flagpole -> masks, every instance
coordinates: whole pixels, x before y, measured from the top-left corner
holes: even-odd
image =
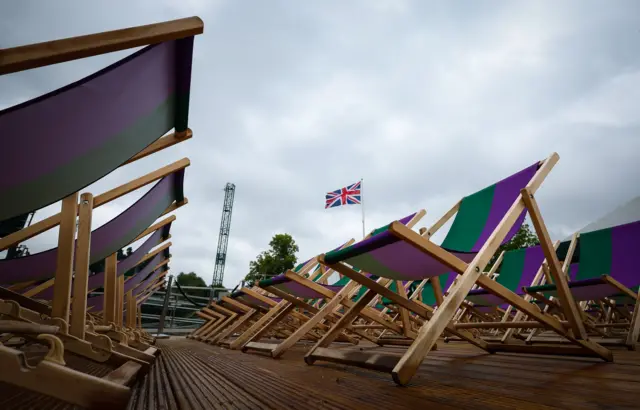
[[[362,219],[362,224],[363,240],[365,237],[365,216],[364,203],[363,198],[364,200],[363,193],[363,178],[361,178],[361,190],[360,188],[361,194],[361,199]]]

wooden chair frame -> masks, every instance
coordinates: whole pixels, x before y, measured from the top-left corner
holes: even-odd
[[[70,298],[72,284],[76,295],[87,293],[92,210],[142,186],[189,165],[188,159],[184,159],[94,198],[91,194],[84,193],[78,206],[78,192],[63,199],[61,212],[15,233],[0,239],[0,250],[6,249],[60,224],[57,267],[54,285],[54,294],[51,309],[44,309],[62,332],[56,336],[42,333],[37,337],[52,344],[49,353],[45,359],[34,367],[27,363],[25,356],[17,350],[0,345],[1,380],[87,408],[103,407],[120,408],[126,406],[131,393],[128,385],[143,366],[148,366],[149,362],[112,350],[111,338],[87,330],[96,330],[96,324],[88,317],[86,298],[77,298],[71,307]],[[0,50],[0,75],[132,48],[195,36],[203,32],[203,22],[197,17],[183,19]],[[134,325],[139,309],[131,291],[127,296],[129,307],[127,321],[123,324],[124,276],[115,283],[115,257],[109,257],[105,276],[110,278],[105,290],[105,311],[103,317],[106,326],[113,322],[114,303],[119,316],[116,322],[126,343],[125,325]],[[62,354],[65,349],[99,361],[112,360],[124,361],[119,368],[102,379],[65,368]],[[126,165],[190,138],[193,133],[188,129],[162,137],[121,165]],[[44,320],[39,313],[21,306],[15,301],[0,301],[0,308],[6,314],[23,322],[37,323]],[[139,354],[120,346],[119,350],[139,356],[153,356],[150,350]],[[31,307],[41,307],[38,301],[17,297]],[[182,204],[175,203],[166,210],[165,214],[187,203],[186,198]],[[76,215],[79,215],[77,245],[74,247],[76,231]],[[2,291],[3,296],[12,295],[10,291]],[[137,300],[143,301],[150,293]],[[71,281],[75,270],[75,280]]]

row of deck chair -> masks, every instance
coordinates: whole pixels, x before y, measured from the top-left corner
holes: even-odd
[[[59,227],[57,247],[43,252],[0,261],[0,394],[6,397],[29,396],[32,404],[51,399],[50,406],[60,405],[60,401],[86,408],[126,408],[136,378],[148,372],[161,350],[154,346],[156,339],[142,328],[141,304],[164,286],[171,256],[170,228],[177,217],[168,214],[187,204],[183,189],[187,157],[96,196],[84,191],[89,185],[120,168],[193,137],[188,122],[191,67],[194,37],[204,31],[201,19],[194,17],[180,20],[0,50],[0,75],[142,46],[138,51],[81,80],[23,103],[0,111],[0,135],[4,137],[0,154],[0,174],[11,178],[0,185],[0,225],[14,227],[1,230],[0,251],[9,249],[52,228]],[[151,188],[125,211],[97,229],[92,229],[93,210],[146,186]],[[14,222],[27,219],[23,216],[61,200],[61,212],[23,228]],[[118,261],[118,250],[139,244],[134,252]],[[89,268],[103,265],[103,272],[92,272]]]
[[[405,218],[375,231],[365,240],[317,256],[312,262],[319,264],[321,272],[336,272],[343,278],[332,286],[312,281],[308,272],[314,267],[289,271],[278,277],[256,283],[252,289],[245,288],[218,304],[242,303],[253,313],[234,317],[222,313],[220,318],[201,313],[208,322],[190,337],[245,351],[261,351],[277,358],[297,342],[306,339],[313,344],[304,357],[308,365],[321,360],[353,365],[391,373],[397,384],[408,384],[424,358],[443,335],[445,341],[464,340],[490,353],[511,352],[592,356],[607,361],[614,359],[606,344],[621,344],[633,349],[637,348],[640,325],[637,288],[640,280],[632,265],[633,251],[640,243],[639,221],[574,236],[571,241],[552,244],[534,195],[560,157],[556,153],[499,182],[465,197],[430,228],[415,232]],[[523,222],[528,211],[541,245],[502,253],[491,269],[485,269],[499,247],[512,238]],[[402,357],[368,352],[333,348],[332,342],[358,343],[363,338],[378,344],[403,344],[409,346]],[[455,215],[454,222],[441,245],[434,244],[429,238]],[[279,337],[279,343],[261,341]]]

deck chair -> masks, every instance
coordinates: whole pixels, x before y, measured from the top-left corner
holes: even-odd
[[[579,255],[579,263],[575,265],[577,269],[568,286],[575,300],[580,301],[595,301],[607,298],[627,298],[635,306],[632,318],[630,322],[628,335],[623,344],[632,349],[636,349],[640,332],[640,321],[638,317],[638,285],[640,285],[640,277],[635,266],[635,253],[640,247],[640,220],[631,223],[580,234],[578,239]],[[535,298],[541,295],[545,298],[558,297],[558,286],[555,282],[544,285],[524,288],[526,292]]]
[[[280,344],[259,343],[262,333],[278,322],[276,317],[241,347],[243,352],[254,350],[265,352],[276,358],[280,356],[325,320],[334,323],[339,320],[340,315],[336,310],[342,307],[349,308],[355,304],[351,299],[351,295],[357,292],[359,284],[345,276],[333,285],[324,285],[303,277],[289,270],[284,274],[258,283],[259,286],[271,293],[290,302],[289,309],[296,307],[306,310],[312,314],[311,318],[304,323],[290,336]],[[368,308],[361,311],[361,315],[367,319],[373,321],[398,333],[412,334],[409,328],[408,315],[403,323],[404,328],[377,312]],[[402,219],[398,222],[404,226],[412,227],[426,214],[423,209]],[[320,310],[304,300],[325,299],[325,303]],[[365,333],[359,330],[351,329],[347,331],[376,342]],[[354,344],[358,340],[347,334],[338,334],[337,338],[346,338]],[[384,231],[384,227],[372,231],[369,238],[373,238]],[[389,280],[381,279],[385,284],[389,284]],[[404,287],[399,287],[402,291],[404,295]],[[334,251],[340,252],[342,248]],[[325,276],[331,273],[327,272]]]
[[[89,249],[87,263],[91,264],[107,258],[108,266],[115,266],[116,251],[135,239],[173,204],[181,202],[184,198],[182,190],[184,175],[184,167],[165,176],[137,201],[121,214],[106,224],[88,233],[87,244]],[[57,262],[64,249],[58,248],[16,259],[0,261],[0,283],[13,283],[23,280],[43,280],[53,285],[53,296],[57,293],[61,297],[53,298],[52,309],[52,316],[57,317],[69,323],[69,313],[77,319],[86,317],[86,304],[79,302],[86,298],[90,282],[87,272],[76,270],[75,280],[67,276],[61,282],[56,271],[60,272]],[[125,293],[119,294],[124,287],[124,271],[118,276],[117,267],[113,275],[98,275],[105,287],[106,296],[111,303],[105,305],[113,308],[108,313],[110,318],[105,318],[105,326],[115,322],[115,326],[122,327],[122,315],[117,315],[124,304]],[[87,337],[84,323],[78,322],[76,326],[69,326],[70,337],[76,342]],[[70,299],[60,292],[60,288],[74,288],[73,295],[83,295],[69,312]],[[83,194],[87,200],[83,205],[87,205],[87,222],[90,226],[90,215],[94,201],[90,194]],[[34,290],[25,292],[30,295],[41,293],[39,284]],[[66,313],[57,315],[56,310],[61,304]],[[107,278],[115,282],[111,293]],[[123,262],[126,268],[135,260]],[[76,249],[80,244],[77,239]]]
[[[251,303],[251,299],[259,299],[270,307],[262,314],[262,309],[258,307],[254,307],[259,317],[254,317],[254,313],[249,313],[247,320],[233,311],[214,303],[202,310],[200,316],[208,320],[193,338],[202,341],[209,343],[220,343],[222,346],[236,349],[240,347],[240,341],[249,336],[244,334],[247,331],[253,331],[256,327],[260,326],[273,315],[272,308],[279,308],[281,301],[275,301],[274,298],[263,297],[264,291],[255,285],[251,289],[243,287],[242,292],[235,292],[231,297],[244,306],[250,309]],[[293,270],[302,275],[306,274],[317,264],[316,258],[312,258],[297,265]],[[226,339],[235,332],[239,331],[238,327],[243,325],[247,322],[253,321],[252,325],[247,324],[247,328],[233,342]],[[238,300],[245,294],[254,296],[248,300]]]
[[[232,340],[228,337],[236,331],[235,327],[227,329],[222,336],[214,339],[214,343],[234,349],[242,348],[250,339],[257,337],[266,337],[278,339],[286,339],[299,328],[301,324],[309,320],[309,316],[292,308],[303,306],[313,311],[317,309],[307,302],[299,301],[294,302],[294,306],[290,308],[291,303],[291,297],[283,298],[263,289],[257,285],[250,289],[244,287],[238,294],[243,298],[242,303],[255,309],[248,314],[264,310],[262,315],[255,315],[256,320],[246,326],[236,339]],[[315,257],[300,264],[293,270],[296,274],[314,281],[322,281],[324,277],[330,276],[332,272],[326,272],[320,276],[316,275],[321,272],[316,270],[317,262]],[[308,335],[314,341],[320,338],[314,331]],[[327,325],[317,324],[318,329],[329,329]],[[347,246],[354,242],[352,240],[340,246]],[[268,279],[260,283],[269,283]]]
[[[383,233],[339,252],[319,256],[319,262],[366,286],[370,290],[341,319],[305,356],[305,361],[311,365],[318,359],[350,364],[390,372],[395,382],[402,385],[409,382],[426,355],[444,332],[457,336],[488,352],[507,351],[531,351],[530,346],[489,344],[463,329],[457,329],[452,320],[473,286],[477,284],[515,307],[577,345],[576,352],[612,361],[612,352],[589,340],[577,310],[577,306],[568,289],[536,202],[533,196],[558,160],[559,156],[555,153],[548,158],[472,195],[465,197],[434,225],[438,228],[456,213],[456,217],[441,247],[429,241],[429,231],[421,235],[395,222]],[[561,297],[571,332],[554,317],[540,312],[538,308],[482,273],[499,246],[509,240],[518,230],[524,219],[528,210],[548,261],[554,282],[564,285]],[[401,358],[374,353],[334,351],[328,347],[338,333],[350,324],[362,308],[377,292],[427,320],[420,330],[417,338]],[[351,266],[375,275],[397,280],[419,280],[453,271],[461,276],[441,305],[434,311],[400,297],[355,271]]]
[[[190,138],[192,134],[188,127],[189,97],[194,36],[203,32],[203,21],[196,17],[180,20],[0,50],[0,75],[146,45],[131,55],[75,83],[0,112],[0,134],[20,137],[9,138],[0,152],[0,173],[17,177],[0,187],[3,205],[0,209],[0,221],[15,219],[62,199],[61,212],[23,229],[0,238],[0,250],[5,250],[60,224],[58,247],[53,250],[16,259],[0,261],[0,283],[20,290],[55,278],[51,307],[5,288],[0,303],[4,317],[17,324],[8,326],[12,347],[2,346],[0,381],[48,395],[87,408],[107,404],[113,408],[126,406],[132,381],[140,368],[149,368],[148,362],[112,351],[111,338],[96,334],[94,342],[89,342],[92,332],[87,332],[87,288],[89,264],[107,257],[106,275],[114,279],[105,287],[106,299],[114,300],[111,295],[118,295],[118,313],[124,306],[123,277],[116,282],[115,252],[142,232],[159,216],[183,205],[181,174],[189,161],[185,159],[97,197],[79,191],[118,168]],[[96,230],[92,239],[91,214],[94,208],[159,179],[159,183],[121,217]],[[116,371],[100,379],[62,365],[62,351],[99,362],[109,359],[125,360]],[[52,345],[47,359],[32,367],[22,349],[28,345],[17,344],[13,332],[30,328],[30,342]],[[105,303],[104,326],[115,321],[119,327],[123,317],[115,317],[115,304]],[[56,325],[56,333],[44,330],[45,325]],[[37,155],[24,147],[42,147]],[[39,310],[49,313],[44,318]]]

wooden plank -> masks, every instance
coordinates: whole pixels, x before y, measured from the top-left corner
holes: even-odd
[[[155,223],[144,231],[133,240],[130,242],[132,243],[137,241],[165,226],[175,221],[176,219],[176,215],[172,215],[167,218],[166,218],[159,222]]]
[[[142,367],[140,364],[132,361],[127,362],[111,372],[103,378],[103,380],[125,386],[131,385],[135,379],[136,376]]]
[[[199,17],[190,17],[165,22],[122,29],[44,42],[0,50],[0,75],[21,71],[54,64],[152,44],[194,36],[203,33],[204,24]]]
[[[117,283],[116,279],[117,271],[117,255],[114,253],[106,258],[105,263],[104,287],[103,320],[105,325],[109,325],[115,321],[116,317],[116,295]]]
[[[179,208],[188,204],[188,198],[185,197],[182,201],[178,202],[175,202],[166,209],[160,216],[163,216]]]
[[[561,302],[564,314],[569,323],[575,337],[579,339],[587,339],[587,334],[578,311],[578,307],[569,288],[566,277],[563,273],[551,240],[533,192],[529,188],[525,188],[521,191],[521,195],[526,206],[543,250],[548,267],[558,292],[558,296]]]
[[[638,348],[638,344],[640,341],[640,292],[638,292],[636,296],[636,300],[632,316],[626,341],[626,344],[630,349],[635,350]]]
[[[428,238],[432,237],[444,224],[456,214],[459,209],[461,203],[461,199],[448,211],[425,232],[420,232],[420,235],[424,236]]]
[[[165,136],[158,139],[134,156],[125,162],[123,166],[141,159],[151,155],[165,149],[192,138],[193,134],[192,130],[188,128],[185,132],[181,133],[171,133]]]
[[[127,305],[126,314],[126,326],[130,328],[135,328],[135,307],[136,305],[132,290],[130,290],[126,293],[125,297]]]
[[[221,298],[221,300],[230,305],[234,307],[240,311],[244,313],[248,312],[248,311],[252,310],[251,308],[227,296],[225,296]]]
[[[0,299],[16,301],[22,307],[36,312],[44,315],[51,316],[51,307],[48,305],[25,296],[7,289],[3,287],[0,287]]]
[[[55,277],[54,277],[35,286],[30,289],[29,289],[23,293],[23,296],[30,298],[34,297],[35,296],[45,290],[53,286],[55,282]]]
[[[61,219],[58,240],[57,263],[55,278],[57,279],[54,285],[54,293],[52,303],[52,316],[63,320],[69,323],[70,297],[71,293],[76,231],[76,218],[78,207],[78,193],[76,192],[64,198],[62,202]]]
[[[88,374],[82,373],[48,360],[43,360],[34,367],[25,368],[26,358],[22,352],[0,345],[0,380],[11,384],[74,404],[84,408],[124,408],[129,400],[131,393],[129,388],[102,379]],[[28,408],[37,408],[40,406],[28,406]],[[61,343],[59,339],[56,343]]]
[[[166,242],[160,246],[155,248],[152,252],[147,253],[144,257],[142,257],[138,263],[138,265],[154,257],[159,253],[167,249],[171,246],[172,246],[172,242]]]
[[[322,348],[317,348],[310,357],[311,360],[316,359],[321,359],[326,361],[357,366],[373,370],[387,372],[391,372],[398,362],[400,358],[399,356],[386,354],[355,351],[346,351],[334,349]]]
[[[72,313],[69,331],[70,334],[81,339],[85,339],[86,323],[87,301],[89,266],[91,237],[93,198],[91,193],[83,193],[80,198],[78,230],[78,238],[76,242],[75,276],[73,282],[73,291],[74,299],[72,307]]]
[[[182,159],[131,181],[127,183],[112,189],[94,198],[94,207],[97,207],[112,201],[164,177],[178,171],[190,166],[190,161],[187,157]]]
[[[56,334],[60,330],[58,326],[45,325],[13,320],[9,320],[5,319],[0,321],[0,334],[4,333],[21,334]]]

